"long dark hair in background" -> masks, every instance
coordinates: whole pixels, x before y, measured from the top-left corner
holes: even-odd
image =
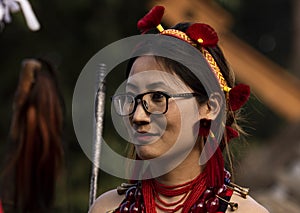
[[[51,64],[41,59],[28,59],[23,61],[18,87],[14,99],[12,121],[9,136],[9,146],[8,155],[2,178],[2,193],[1,198],[5,209],[15,212],[50,212],[54,201],[55,189],[56,181],[61,169],[63,158],[62,136],[63,122],[63,100],[59,89],[54,70]]]

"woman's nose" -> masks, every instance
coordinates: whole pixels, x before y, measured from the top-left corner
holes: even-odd
[[[133,113],[132,122],[135,123],[148,123],[150,120],[150,116],[149,116],[150,114],[145,110],[145,106],[147,109],[147,105],[144,105],[146,104],[141,102],[143,101],[139,101],[136,108],[135,112]]]

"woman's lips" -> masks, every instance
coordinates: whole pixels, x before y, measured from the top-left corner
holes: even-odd
[[[144,145],[149,144],[154,142],[158,139],[159,135],[160,134],[146,133],[136,132],[134,135],[135,143],[136,141],[137,145]]]

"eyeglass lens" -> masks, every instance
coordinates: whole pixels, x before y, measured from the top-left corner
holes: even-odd
[[[114,106],[118,114],[123,115],[129,115],[133,113],[136,109],[136,108],[140,101],[145,111],[152,114],[164,114],[167,108],[167,97],[163,93],[153,92],[148,92],[150,93],[141,94],[135,97],[131,95],[120,95],[116,96],[113,98]]]

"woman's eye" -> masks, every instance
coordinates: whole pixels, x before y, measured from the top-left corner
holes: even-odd
[[[152,96],[152,101],[163,101],[164,99],[164,95],[160,93],[153,93]]]

